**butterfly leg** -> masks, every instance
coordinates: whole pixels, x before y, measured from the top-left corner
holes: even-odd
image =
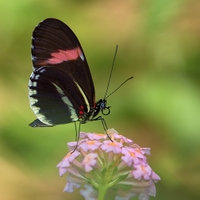
[[[106,134],[111,141],[113,142],[113,140],[112,140],[107,132],[108,128],[105,120],[103,117],[100,116],[92,120],[101,120],[102,125],[106,133]]]
[[[76,135],[75,139],[77,143],[73,151],[71,151],[71,154],[74,153],[78,146],[78,143],[80,138],[80,134],[81,122],[79,122],[78,128],[77,130],[77,126],[76,122],[74,122],[75,126],[75,129]]]

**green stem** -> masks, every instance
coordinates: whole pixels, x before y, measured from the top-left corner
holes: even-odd
[[[107,185],[105,184],[103,185],[102,183],[100,186],[99,184],[98,193],[98,200],[104,200],[108,189],[107,190]]]

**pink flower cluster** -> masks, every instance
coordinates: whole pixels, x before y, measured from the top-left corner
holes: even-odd
[[[67,183],[64,189],[65,192],[73,192],[74,188],[80,188],[80,194],[86,199],[94,200],[98,199],[99,194],[103,191],[107,194],[114,194],[115,200],[129,200],[134,196],[138,195],[139,200],[148,200],[150,196],[155,196],[156,194],[155,182],[159,181],[160,177],[153,171],[147,162],[146,154],[150,155],[150,148],[141,148],[131,140],[119,134],[113,129],[109,129],[107,132],[112,140],[109,140],[105,134],[89,133],[81,133],[80,136],[81,139],[76,150],[72,153],[68,153],[58,165],[60,177],[67,173]],[[72,151],[76,146],[77,142],[68,142],[68,148]]]

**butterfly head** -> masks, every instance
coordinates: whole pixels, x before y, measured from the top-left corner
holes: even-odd
[[[109,115],[110,113],[110,106],[105,105],[107,104],[107,103],[106,99],[100,99],[96,104],[96,108],[95,109],[97,114],[101,111],[102,114],[105,115]]]

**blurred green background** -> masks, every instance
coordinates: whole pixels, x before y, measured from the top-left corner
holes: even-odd
[[[88,60],[95,84],[97,100],[103,97],[114,54],[116,43],[119,47],[111,84],[110,92],[129,76],[133,75],[134,79],[130,81],[108,99],[108,105],[112,105],[111,114],[105,118],[107,123],[110,128],[114,127],[118,132],[132,139],[141,146],[151,148],[151,156],[147,156],[151,166],[162,179],[157,185],[157,199],[165,200],[172,199],[200,199],[199,189],[200,185],[200,71],[200,1],[196,0],[129,0],[125,1],[115,0],[89,1],[75,0],[12,0],[0,2],[0,137],[0,199],[11,200],[32,199],[36,200],[73,199],[83,199],[77,191],[72,194],[62,192],[66,181],[65,177],[59,177],[56,166],[67,152],[66,143],[75,139],[74,125],[72,124],[50,128],[42,128],[34,129],[27,125],[36,118],[29,107],[27,88],[29,78],[32,71],[32,63],[30,57],[31,34],[34,28],[40,21],[48,17],[54,17],[63,21],[71,27],[79,39],[82,45]],[[103,132],[101,122],[90,122],[82,127],[82,131],[95,132]]]

